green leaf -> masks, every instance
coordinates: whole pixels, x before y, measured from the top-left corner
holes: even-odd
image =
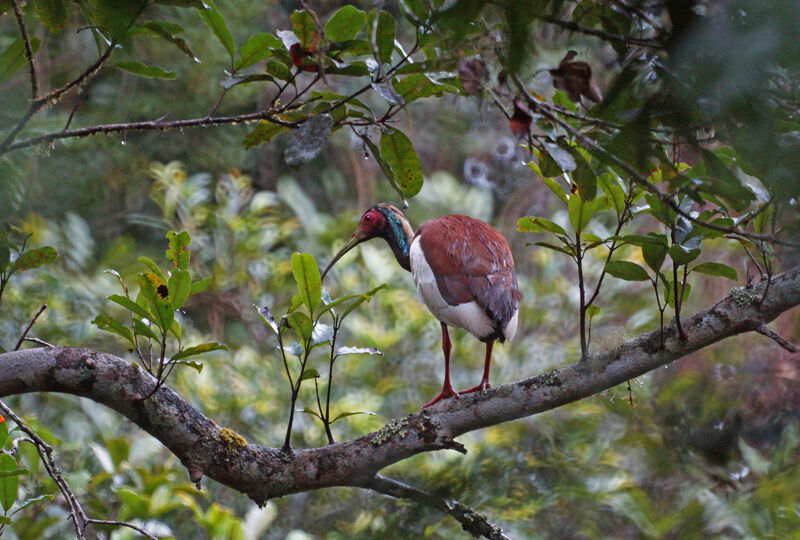
[[[588,201],[576,196],[571,196],[568,201],[568,213],[570,221],[573,227],[578,234],[582,233],[594,215],[598,202],[597,200]]]
[[[317,45],[317,27],[311,14],[305,10],[295,10],[290,17],[292,22],[294,35],[298,38],[300,45],[305,51]]]
[[[375,40],[378,49],[379,59],[382,63],[387,63],[391,61],[391,57],[394,47],[396,24],[394,18],[387,11],[380,11],[378,17],[377,28],[375,34]],[[369,28],[370,35],[372,34],[374,26],[375,9],[370,13]]]
[[[750,203],[755,199],[755,195],[746,187],[742,183],[715,154],[707,150],[701,149],[704,163],[708,172],[704,179],[705,181],[701,189],[708,191],[725,199],[735,210],[740,211],[746,210]]]
[[[153,319],[153,315],[149,313],[146,309],[125,296],[117,295],[108,296],[108,300],[109,300],[118,304],[139,316],[146,319],[151,320]]]
[[[308,368],[303,371],[301,375],[300,380],[301,381],[320,377],[319,371],[313,368]]]
[[[556,179],[549,177],[540,176],[540,178],[544,184],[566,204],[568,204],[567,196],[564,189],[561,185]]]
[[[213,278],[208,277],[201,280],[192,283],[190,289],[189,296],[191,296],[206,291],[209,287]]]
[[[336,354],[337,356],[359,354],[378,355],[383,356],[383,353],[376,348],[372,347],[341,347],[337,349]]]
[[[234,64],[234,70],[237,71],[250,66],[256,63],[266,59],[272,55],[271,48],[278,48],[283,46],[282,41],[272,34],[260,33],[250,37],[240,49],[240,59]]]
[[[586,310],[586,314],[588,315],[590,321],[601,311],[601,307],[593,304],[589,306],[588,306]]]
[[[689,272],[697,272],[713,276],[724,277],[728,279],[736,281],[738,277],[737,271],[733,268],[723,263],[709,262],[705,262],[693,267]]]
[[[663,264],[667,254],[666,237],[664,237],[664,243],[654,243],[642,244],[641,247],[642,255],[647,265],[653,270],[658,272]]]
[[[664,279],[664,297],[668,305],[673,308],[675,307],[674,296],[674,289],[673,282],[668,280]],[[688,298],[691,291],[691,285],[688,283],[686,283],[683,289],[683,297],[682,302],[685,302]],[[680,283],[679,288],[680,290]]]
[[[365,301],[369,301],[378,291],[388,288],[386,284],[381,284],[381,285],[365,293],[366,298],[362,298],[357,300],[348,306],[344,311],[340,317],[340,320],[344,320],[349,314]]]
[[[282,125],[273,123],[267,120],[260,120],[255,129],[246,135],[242,144],[245,149],[250,149],[256,147],[265,142],[271,141],[276,136],[286,132],[289,128]]]
[[[200,62],[185,40],[175,35],[184,31],[182,27],[178,24],[161,21],[150,21],[134,28],[131,33],[134,34],[141,33],[160,38],[176,46],[182,52],[197,63]]]
[[[166,280],[165,276],[156,263],[149,258],[145,256],[140,256],[137,260],[147,266],[150,271],[160,277],[162,281]]]
[[[424,74],[419,73],[410,75],[394,81],[393,85],[396,93],[400,95],[407,104],[421,98],[432,96],[441,96],[446,92],[457,93],[456,88],[450,85],[434,83],[429,77]]]
[[[0,524],[6,525],[12,523],[12,519],[10,517],[6,516],[0,516]]]
[[[156,341],[159,340],[158,336],[154,333],[150,326],[147,325],[142,321],[138,319],[134,318],[133,325],[136,331],[137,335]],[[151,320],[151,315],[147,320]]]
[[[571,256],[575,255],[574,251],[570,248],[565,247],[561,246],[557,246],[546,242],[536,242],[532,244],[537,246],[542,247],[563,253]]]
[[[25,468],[16,468],[18,469],[4,471],[0,471],[0,478],[15,476],[19,476],[26,475],[30,472]]]
[[[226,90],[240,84],[248,84],[254,82],[258,82],[269,81],[278,84],[274,77],[268,74],[260,74],[251,74],[247,75],[243,74],[236,74],[221,80],[219,84]]]
[[[186,230],[179,233],[170,231],[165,235],[169,242],[169,247],[166,251],[166,255],[167,259],[173,262],[174,266],[182,270],[187,270],[189,265],[190,257],[190,253],[187,248],[191,241],[190,235]]]
[[[206,8],[207,6],[204,0],[155,0],[155,4],[170,5],[182,8]]]
[[[168,283],[168,287],[172,298],[173,309],[179,309],[182,307],[190,293],[191,279],[188,271],[184,270],[174,269]]]
[[[146,3],[146,0],[97,0],[93,15],[95,23],[99,26],[100,30],[108,34],[111,40],[117,43],[124,41],[135,20],[141,13]]]
[[[133,335],[130,329],[122,325],[122,323],[105,314],[102,313],[97,315],[91,323],[100,329],[117,335],[124,338],[133,345],[135,344]]]
[[[292,77],[291,71],[289,69],[286,65],[280,62],[276,61],[268,61],[266,67],[266,72],[276,78],[283,81],[289,81]]]
[[[67,20],[68,15],[66,6],[64,0],[36,0],[34,6],[34,10],[37,16],[48,28],[51,32],[58,30],[63,27]]]
[[[28,250],[21,254],[11,266],[11,271],[24,271],[40,267],[40,266],[53,263],[57,258],[57,254],[54,248],[48,246],[40,248]]]
[[[319,413],[316,411],[307,407],[302,408],[304,409],[297,409],[298,412],[302,412],[302,413],[311,415],[317,418],[322,421],[323,420]]]
[[[174,318],[174,312],[169,294],[169,290],[167,285],[162,278],[154,273],[150,272],[145,274],[139,274],[138,281],[142,295],[146,298],[150,306],[150,310],[156,319],[152,321],[160,328],[162,333],[166,333],[169,329]]]
[[[321,286],[319,268],[313,257],[309,254],[296,252],[292,254],[291,261],[293,275],[296,282],[301,299],[308,309],[310,314],[314,314],[321,301]]]
[[[333,14],[324,27],[324,33],[327,38],[334,42],[340,42],[354,39],[364,27],[366,20],[366,13],[351,5],[347,5],[339,9]]]
[[[182,337],[182,329],[180,324],[177,319],[173,319],[169,330],[175,337],[180,344]]]
[[[374,416],[377,414],[370,411],[346,411],[348,412],[343,412],[339,414],[329,422],[332,424],[338,420],[350,416],[362,414]]]
[[[617,176],[612,173],[603,173],[596,178],[601,188],[608,198],[617,215],[621,215],[625,207],[626,196],[624,191],[620,184]]]
[[[181,359],[217,350],[223,350],[228,351],[228,348],[224,345],[215,342],[211,342],[184,349],[171,357],[172,362]]]
[[[412,197],[420,191],[423,181],[422,169],[416,152],[407,136],[397,129],[392,129],[381,136],[380,145],[380,154],[391,169],[396,182],[406,197]]]
[[[54,499],[54,495],[50,494],[46,494],[31,498],[24,501],[18,506],[8,515],[12,516],[31,505],[44,500],[52,501]]]
[[[196,9],[201,17],[227,51],[232,61],[235,55],[235,44],[231,33],[227,26],[223,17],[213,4],[212,0],[203,0],[208,9]]]
[[[558,175],[562,172],[571,172],[575,170],[577,166],[575,159],[570,151],[563,148],[557,144],[547,142],[543,145],[546,152],[558,167]],[[542,170],[546,169],[540,163]],[[555,176],[555,174],[548,174],[548,176]],[[588,201],[592,199],[584,199]]]
[[[259,307],[253,303],[253,306],[257,311],[267,325],[277,334],[279,334],[279,329],[274,317],[267,306]]]
[[[576,168],[571,175],[572,179],[578,187],[578,194],[583,200],[588,201],[594,200],[597,194],[597,179],[595,174],[591,167],[581,154],[573,146],[568,148],[576,164]]]
[[[539,217],[523,217],[518,220],[517,226],[517,230],[521,232],[549,232],[556,235],[568,236],[567,232],[562,227],[550,220]]]
[[[15,474],[8,476],[0,477],[0,504],[7,513],[13,505],[18,493],[19,483],[19,476]],[[18,470],[17,464],[14,458],[7,454],[0,454],[0,473]]]
[[[2,448],[6,441],[8,436],[8,426],[4,418],[0,414],[0,418],[2,418],[2,421],[0,421],[0,448]]]
[[[669,247],[668,252],[673,261],[679,265],[687,264],[697,258],[700,254],[701,250],[697,248],[691,249],[681,245],[676,244]]]
[[[142,77],[147,78],[174,79],[178,76],[174,71],[166,71],[158,66],[148,65],[132,61],[127,61],[123,62],[118,62],[112,66]]]
[[[289,325],[298,335],[303,341],[309,340],[313,331],[311,318],[303,312],[295,311],[287,315],[286,318]]]
[[[203,369],[204,365],[198,362],[186,360],[177,360],[173,359],[168,362],[168,364],[180,365],[189,367],[195,370],[199,373],[201,373]]]
[[[605,271],[611,275],[617,278],[628,281],[647,281],[650,279],[645,269],[634,263],[627,261],[610,261],[605,267]]]

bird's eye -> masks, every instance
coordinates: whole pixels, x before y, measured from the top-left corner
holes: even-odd
[[[370,222],[372,219],[370,215],[365,215],[364,217],[364,221],[366,222]]]

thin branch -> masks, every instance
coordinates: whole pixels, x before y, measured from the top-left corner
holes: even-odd
[[[783,348],[791,353],[796,353],[800,351],[797,346],[788,341],[766,326],[766,324],[762,324],[755,329],[756,332],[769,338],[775,341],[779,345]]]
[[[204,117],[164,122],[160,120],[107,124],[70,130],[63,130],[18,141],[8,145],[5,149],[0,144],[0,154],[60,139],[73,138],[79,138],[102,133],[106,134],[130,131],[165,130],[252,122],[260,120],[265,120],[288,127],[296,127],[298,123],[285,121],[267,111],[223,117]]]
[[[26,337],[28,333],[31,329],[40,315],[48,308],[47,304],[43,304],[36,313],[30,321],[20,337],[14,349],[15,351],[19,349]]]
[[[88,520],[88,524],[94,524],[106,526],[125,527],[132,529],[136,531],[140,534],[152,540],[158,540],[158,537],[151,534],[144,529],[133,524],[128,522],[115,520],[103,520],[91,518]]]
[[[11,0],[11,2],[21,35],[24,46],[25,54],[29,67],[31,94],[31,99],[36,100],[38,96],[39,87],[34,60],[31,42],[24,19],[22,11],[20,6],[18,0]]]
[[[613,34],[597,29],[580,25],[570,21],[565,21],[549,15],[541,15],[536,17],[545,22],[569,31],[576,32],[597,37],[603,40],[628,45],[640,46],[655,49],[665,49],[664,44],[655,39],[637,38],[619,34]]]
[[[26,337],[24,341],[27,341],[39,344],[44,346],[48,348],[55,348],[55,345],[35,337]]]
[[[463,529],[475,537],[482,536],[491,540],[511,540],[502,531],[500,527],[489,522],[486,516],[457,501],[445,499],[390,478],[381,475],[377,475],[362,487],[396,498],[408,499],[433,508],[451,516],[459,522]]]

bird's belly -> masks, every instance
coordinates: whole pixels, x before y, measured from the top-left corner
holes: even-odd
[[[456,305],[451,305],[447,303],[440,293],[435,277],[425,258],[419,242],[415,240],[411,245],[409,253],[411,269],[418,293],[422,301],[436,318],[447,325],[463,328],[479,339],[486,337],[494,332],[494,325],[484,309],[476,302],[472,301]]]

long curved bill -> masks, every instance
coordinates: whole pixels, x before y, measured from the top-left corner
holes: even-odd
[[[353,234],[344,245],[341,249],[334,257],[329,263],[322,273],[321,276],[321,282],[327,273],[334,264],[346,253],[361,242],[362,240],[359,239]]]

